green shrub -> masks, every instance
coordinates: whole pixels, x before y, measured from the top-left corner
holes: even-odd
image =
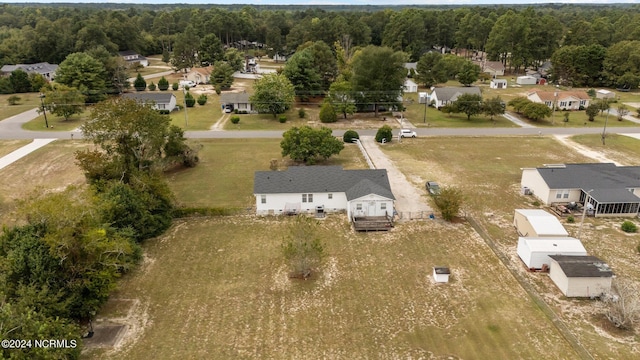
[[[134,87],[136,91],[143,91],[146,89],[147,85],[146,81],[144,79],[141,74],[138,73],[138,74],[134,82]]]
[[[205,94],[201,94],[198,98],[197,100],[198,104],[202,106],[205,105],[208,99],[206,95]]]
[[[163,115],[167,115],[170,114],[170,111],[166,109],[165,109],[158,110],[159,113]]]
[[[356,131],[352,130],[348,130],[344,133],[343,137],[343,141],[346,143],[352,143],[353,141],[353,139],[359,139],[359,135]]]
[[[384,138],[385,143],[386,142],[390,142],[391,141],[393,136],[392,133],[392,129],[389,125],[385,125],[378,129],[378,130],[374,139],[378,142],[382,143]]]
[[[148,86],[148,90],[151,91],[155,91],[156,89],[156,84],[155,86],[154,82],[151,82]]]
[[[633,233],[637,232],[637,226],[632,221],[626,220],[628,221],[624,221],[621,226],[621,230],[628,233]]]
[[[169,83],[167,79],[163,76],[158,82],[158,84],[157,86],[160,91],[164,91],[168,90],[169,86]]]
[[[175,82],[172,84],[172,88],[175,92],[176,91],[179,89],[179,83]]]
[[[196,101],[194,97],[187,91],[185,95],[185,102],[187,107],[192,107],[194,106]]]
[[[9,97],[8,97],[7,101],[9,105],[16,105],[20,102],[21,98],[19,96],[13,95]]]
[[[306,114],[305,110],[303,109],[305,108],[300,108],[298,111],[298,115],[300,119],[305,118]]]
[[[230,119],[230,121],[234,124],[238,124],[240,120],[240,117],[236,116],[232,116]]]
[[[330,103],[326,102],[322,105],[322,106],[320,110],[319,117],[322,123],[333,123],[337,121],[337,115],[334,108]]]
[[[539,206],[542,204],[537,200],[531,203],[533,204],[531,205],[535,206]]]
[[[280,123],[284,123],[288,120],[287,119],[286,115],[283,115],[279,116],[279,121]]]
[[[568,215],[567,222],[570,223],[575,223],[575,219],[571,214],[569,217]]]
[[[220,84],[216,84],[215,87],[215,91],[217,95],[220,95],[222,90],[221,86]]]

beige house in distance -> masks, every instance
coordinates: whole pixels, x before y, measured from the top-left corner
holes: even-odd
[[[210,82],[210,77],[213,69],[212,65],[207,67],[197,67],[191,68],[189,72],[184,75],[184,80],[189,80],[194,82],[197,84],[206,84]]]
[[[553,109],[554,102],[559,110],[578,110],[583,109],[589,106],[590,97],[585,91],[543,91],[535,90],[527,93],[527,98],[531,101],[537,103],[542,103]]]

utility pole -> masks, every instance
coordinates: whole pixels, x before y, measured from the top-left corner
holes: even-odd
[[[40,94],[39,97],[41,101],[42,113],[43,111],[45,122],[46,128],[49,128],[48,123],[46,112],[46,109],[44,105],[43,100],[45,98],[45,94]]]

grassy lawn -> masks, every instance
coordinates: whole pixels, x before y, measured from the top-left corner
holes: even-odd
[[[185,125],[184,94],[180,91],[170,91],[174,93],[177,99],[177,103],[181,106],[181,110],[174,111],[170,114],[171,122],[172,124],[187,130],[209,130],[211,127],[222,115],[219,98],[215,93],[211,94],[206,94],[208,98],[207,102],[202,106],[197,103],[192,107],[186,109],[187,115],[188,126]],[[193,90],[192,95],[197,99],[201,95]]]
[[[177,171],[168,174],[171,188],[176,195],[178,202],[182,205],[193,207],[220,207],[245,208],[253,206],[255,202],[253,195],[253,178],[255,170],[269,170],[270,159],[279,159],[279,168],[284,168],[289,164],[289,160],[281,158],[280,140],[274,139],[221,139],[219,140],[203,140],[198,143],[202,145],[199,155],[200,163],[196,168]],[[366,163],[356,146],[352,144],[345,144],[345,148],[340,155],[330,158],[324,165],[339,165],[345,168],[366,168]],[[208,190],[203,193],[201,188],[205,182]]]
[[[616,134],[607,134],[605,141],[605,145],[602,144],[601,134],[590,134],[588,135],[578,135],[570,137],[572,140],[589,148],[604,154],[609,158],[625,165],[638,165],[640,162],[640,140],[635,138]]]
[[[84,113],[71,116],[69,120],[66,120],[62,117],[56,116],[48,112],[47,113],[47,121],[49,125],[47,129],[45,122],[44,115],[40,115],[34,119],[22,125],[22,129],[33,131],[69,131],[77,128],[83,124],[89,114],[87,109]]]
[[[0,158],[27,144],[31,142],[31,140],[4,140],[0,141]]]
[[[10,94],[6,95],[4,94],[0,95],[0,120],[2,120],[13,116],[32,109],[40,106],[40,101],[38,93],[23,93],[19,94]],[[9,96],[10,97],[14,95],[19,97],[22,99],[15,105],[9,105],[8,100]]]

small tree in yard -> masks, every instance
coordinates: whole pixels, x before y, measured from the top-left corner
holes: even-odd
[[[136,90],[137,91],[143,91],[146,89],[147,85],[146,81],[144,79],[140,73],[139,72],[134,82],[134,87]]]
[[[154,82],[151,82],[148,86],[148,90],[151,91],[155,91],[157,86],[156,85]]]
[[[185,95],[185,102],[187,107],[192,107],[194,106],[196,101],[194,97],[187,91]]]
[[[205,105],[208,99],[206,95],[204,94],[202,94],[198,97],[197,102],[198,104],[202,106]]]
[[[513,99],[508,102],[508,105],[513,107],[515,112],[521,114],[526,106],[531,103],[532,103],[528,98],[521,96]]]
[[[443,219],[450,221],[454,219],[458,214],[464,199],[462,191],[456,188],[450,187],[446,187],[440,190],[440,194],[435,197],[435,202],[441,212]]]
[[[12,95],[8,97],[7,101],[9,105],[16,105],[20,102],[21,98],[20,97],[15,95]]]
[[[319,115],[321,122],[326,123],[333,123],[337,121],[337,115],[334,108],[329,102],[325,102],[322,106]]]
[[[614,279],[612,283],[611,294],[604,295],[604,300],[607,309],[605,314],[607,318],[615,327],[623,329],[632,329],[640,320],[640,288],[637,284],[627,280]]]
[[[283,254],[289,265],[290,269],[290,277],[306,279],[320,266],[324,255],[324,248],[317,234],[318,224],[316,220],[303,216],[299,215],[291,226],[288,235],[284,240],[282,246]]]
[[[72,115],[81,113],[84,111],[85,103],[85,97],[78,89],[61,84],[55,83],[46,86],[44,102],[46,109],[55,115],[64,117],[66,122]]]
[[[168,90],[169,86],[169,83],[167,79],[163,76],[158,82],[157,86],[160,91],[164,91]]]
[[[174,82],[172,85],[172,89],[175,91],[177,91],[179,88],[179,84],[178,82]]]
[[[592,122],[595,120],[595,116],[597,116],[600,110],[598,106],[591,104],[593,105],[589,105],[585,110],[586,113],[588,117],[588,120]]]
[[[331,129],[324,127],[317,129],[312,128],[308,126],[303,126],[299,128],[293,127],[285,132],[280,145],[282,150],[282,156],[289,156],[295,161],[303,162],[309,164],[313,164],[319,159],[326,159],[335,154],[339,154],[344,147],[343,143],[332,135]]]
[[[624,118],[624,116],[628,115],[630,111],[629,110],[626,105],[622,104],[620,104],[617,109],[618,117],[618,121],[622,121]]]
[[[387,125],[385,125],[378,129],[378,130],[374,139],[378,142],[382,143],[384,138],[385,143],[386,142],[390,142],[391,141],[393,136],[391,127]]]
[[[458,111],[467,115],[467,120],[471,120],[471,116],[479,114],[482,112],[482,99],[481,95],[473,94],[463,94],[458,97],[458,99],[453,103],[457,113]]]
[[[483,101],[482,106],[482,111],[484,114],[489,116],[491,121],[494,121],[494,116],[504,114],[505,110],[501,98],[498,96],[493,98],[489,99]]]
[[[552,115],[552,111],[547,105],[539,103],[534,103],[532,102],[524,107],[523,112],[524,116],[528,118],[533,121],[541,120]]]

